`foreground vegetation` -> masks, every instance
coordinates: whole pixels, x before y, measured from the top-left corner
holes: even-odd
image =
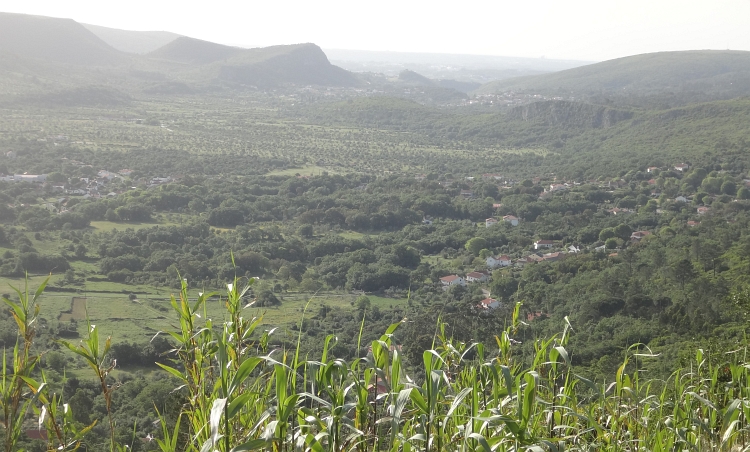
[[[158,413],[160,429],[139,439],[137,426],[123,439],[112,415],[113,394],[125,388],[111,375],[117,363],[110,358],[111,339],[101,340],[96,325],[89,325],[89,335],[79,343],[60,342],[86,361],[100,385],[106,416],[87,425],[78,419],[67,394],[47,379],[40,351],[35,342],[44,284],[33,293],[17,291],[18,302],[3,298],[18,326],[18,337],[12,356],[5,356],[0,391],[4,423],[5,450],[45,450],[41,443],[30,442],[24,437],[35,430],[45,430],[48,450],[160,450],[231,451],[262,450],[361,451],[390,450],[394,451],[637,450],[746,450],[750,438],[747,345],[720,356],[709,356],[699,348],[687,368],[677,370],[666,380],[652,380],[643,375],[642,362],[660,359],[641,344],[631,345],[612,382],[594,382],[574,372],[567,343],[574,329],[566,323],[561,334],[534,340],[534,355],[525,360],[517,354],[520,304],[516,305],[509,324],[493,343],[462,343],[447,336],[444,323],[435,324],[432,348],[423,351],[418,371],[407,376],[399,344],[399,327],[407,318],[390,326],[382,337],[372,342],[368,353],[351,360],[331,358],[336,336],[327,336],[323,349],[313,356],[302,356],[297,350],[268,347],[272,331],[258,332],[259,318],[244,318],[250,286],[235,278],[223,299],[229,320],[215,323],[201,315],[211,294],[201,294],[196,301],[189,299],[186,285],[171,302],[179,328],[170,332],[169,364],[159,364],[171,378],[169,400]],[[97,436],[96,423],[107,424]]]

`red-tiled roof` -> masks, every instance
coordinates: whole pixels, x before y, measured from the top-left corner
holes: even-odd
[[[484,308],[488,307],[493,303],[497,302],[497,299],[487,298],[485,299],[480,301],[480,303]]]

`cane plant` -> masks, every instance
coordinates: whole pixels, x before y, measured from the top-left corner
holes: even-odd
[[[367,347],[357,344],[362,353],[350,361],[333,357],[339,338],[328,334],[318,356],[300,357],[301,327],[295,350],[269,346],[273,330],[261,331],[262,317],[245,316],[253,302],[250,289],[254,281],[235,278],[224,294],[203,293],[191,299],[186,283],[171,301],[175,316],[174,330],[168,332],[174,344],[171,365],[159,364],[172,377],[185,403],[173,421],[161,414],[162,430],[155,443],[162,452],[238,452],[256,450],[275,452],[404,452],[639,451],[710,450],[730,452],[750,450],[750,366],[746,354],[747,344],[719,357],[698,349],[688,366],[664,380],[644,379],[644,362],[661,358],[642,343],[623,349],[623,359],[611,382],[590,380],[576,372],[568,340],[575,331],[566,317],[561,334],[532,340],[530,357],[520,353],[520,303],[515,306],[508,325],[497,336],[493,344],[466,343],[455,340],[441,321],[436,324],[432,348],[422,351],[420,363],[409,363],[417,371],[410,376],[398,340],[401,322],[396,322]],[[5,451],[15,450],[31,409],[38,414],[36,425],[49,431],[49,449],[74,450],[81,447],[92,426],[76,426],[61,394],[51,393],[32,347],[42,285],[33,295],[17,290],[18,302],[5,300],[20,330],[10,367],[3,365],[2,394]],[[82,358],[98,377],[108,410],[117,384],[110,376],[115,363],[108,358],[109,339],[101,344],[97,328],[90,324],[88,336],[79,344],[63,343]],[[223,303],[227,316],[219,321],[206,317],[208,303]],[[110,439],[107,449],[119,452],[127,447],[116,442],[114,417],[109,410]],[[364,317],[359,330],[366,329]]]

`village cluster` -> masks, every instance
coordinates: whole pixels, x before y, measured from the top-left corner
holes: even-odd
[[[453,274],[440,278],[440,285],[444,291],[456,285],[462,286],[487,283],[492,279],[491,271],[506,267],[518,267],[541,262],[555,262],[582,251],[580,247],[575,245],[564,246],[555,240],[539,239],[533,243],[533,252],[525,256],[514,259],[507,255],[491,255],[484,258],[485,269],[470,272],[463,276]],[[552,194],[566,191],[571,188],[582,184],[578,182],[554,182],[545,187],[539,195],[539,199],[546,199]],[[522,220],[513,215],[505,215],[499,218],[491,217],[484,221],[485,228],[491,228],[504,223],[516,228]],[[517,185],[517,181],[509,180],[498,174],[483,174],[481,178],[486,181],[497,181],[501,183],[500,189],[507,189]],[[482,289],[486,297],[476,307],[481,310],[491,310],[499,307],[503,304],[498,300],[490,297],[489,291]],[[619,179],[605,182],[592,180],[585,182],[605,189],[613,189],[628,185],[625,180]],[[615,215],[635,214],[637,209],[613,207],[604,209],[608,214]],[[631,244],[636,243],[651,235],[651,231],[640,230],[632,232],[629,238]],[[683,173],[689,170],[690,165],[680,162],[667,170]],[[670,200],[676,203],[690,204],[694,197],[679,195]],[[707,206],[700,205],[694,208],[698,216],[708,215],[712,209]],[[465,199],[472,199],[474,195],[471,189],[462,189],[458,195]],[[590,248],[595,252],[604,252],[608,250],[605,244]],[[700,225],[700,220],[687,220],[686,227],[694,227]],[[473,185],[474,177],[468,177],[461,183],[465,186]],[[654,173],[665,169],[657,167],[648,167],[646,173]],[[457,181],[441,181],[441,185],[453,186]],[[657,198],[662,194],[656,189],[651,193],[652,198]],[[610,249],[610,257],[618,256],[617,249]],[[655,178],[647,181],[648,186],[656,186]],[[743,180],[744,186],[750,188],[750,178]],[[435,220],[425,217],[424,224],[431,224]],[[541,183],[541,178],[534,178],[532,183],[537,184]],[[502,208],[502,203],[492,204],[495,209]],[[425,175],[416,175],[417,180],[425,180]],[[662,214],[662,209],[656,208],[654,214]]]
[[[90,199],[113,198],[135,187],[123,186],[123,182],[132,175],[133,171],[129,169],[123,169],[116,172],[101,170],[91,177],[82,177],[65,181],[49,179],[48,174],[0,174],[0,182],[25,182],[49,187],[54,194],[65,195],[58,198],[53,202],[45,202],[44,207],[54,213],[61,214],[69,212],[67,202],[73,197],[80,197],[80,199]],[[175,181],[175,177],[157,177],[137,181],[141,185],[150,188]],[[80,167],[92,167],[81,162],[71,160],[66,163]],[[12,152],[5,153],[6,158],[14,158],[16,153]],[[18,207],[25,207],[23,204]]]

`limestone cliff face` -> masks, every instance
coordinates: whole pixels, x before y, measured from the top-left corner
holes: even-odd
[[[632,111],[614,109],[609,107],[569,101],[541,101],[513,108],[508,113],[510,117],[518,120],[543,122],[550,125],[566,125],[590,128],[608,128],[621,121],[631,119],[633,115]]]

